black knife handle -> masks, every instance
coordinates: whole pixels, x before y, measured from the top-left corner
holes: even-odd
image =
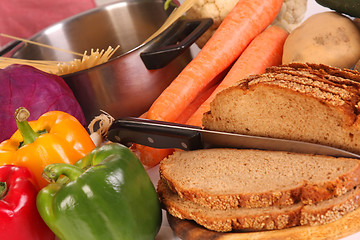
[[[203,149],[203,145],[201,140],[201,136],[199,132],[200,127],[179,124],[167,122],[150,120],[146,119],[127,117],[129,118],[122,118],[115,120],[109,129],[107,136],[110,141],[118,142],[127,146],[135,143],[151,147],[164,149],[169,148],[173,148],[185,150]]]

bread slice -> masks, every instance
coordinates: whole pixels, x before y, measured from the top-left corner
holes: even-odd
[[[360,184],[360,161],[356,159],[344,158],[338,158],[327,156],[303,154],[286,152],[243,149],[227,149],[207,149],[191,151],[177,151],[161,162],[159,167],[160,177],[168,186],[182,198],[187,199],[207,208],[218,209],[224,209],[244,207],[249,208],[292,205],[300,202],[311,204],[342,195],[354,187]]]
[[[332,222],[339,219],[348,213],[353,211],[360,206],[360,188],[356,187],[340,197],[330,199],[315,205],[306,205],[299,203],[284,207],[274,206],[263,208],[242,208],[222,210],[216,209],[209,209],[193,202],[182,198],[168,188],[165,182],[160,179],[157,189],[163,208],[167,210],[172,216],[182,219],[194,220],[194,221],[208,229],[221,232],[226,232],[236,230],[277,230],[297,226],[307,225],[311,226],[320,225]]]
[[[309,64],[294,64],[269,68],[266,73],[249,77],[240,81],[238,85],[229,88],[219,93],[211,104],[210,111],[204,114],[203,121],[203,127],[207,129],[253,135],[290,139],[323,144],[360,154],[360,121],[358,120],[360,95],[360,72],[349,70],[342,70],[323,65]]]

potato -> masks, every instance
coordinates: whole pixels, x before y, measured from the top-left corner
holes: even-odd
[[[359,73],[360,71],[360,61],[359,59],[355,65],[354,70],[358,71]]]
[[[297,28],[292,31],[285,42],[283,52],[283,64],[287,64],[292,62],[315,63],[328,65],[341,68],[352,68],[360,57],[360,31],[350,19],[340,14],[333,12],[323,12],[311,16],[306,20]]]

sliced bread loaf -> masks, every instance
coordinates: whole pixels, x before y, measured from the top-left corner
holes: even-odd
[[[360,154],[360,121],[358,120],[360,95],[360,72],[349,70],[342,70],[323,65],[294,63],[289,65],[268,68],[265,74],[251,76],[240,81],[238,85],[229,88],[219,93],[211,104],[210,111],[204,114],[203,121],[204,128],[208,129],[254,135],[297,140],[323,144]]]
[[[282,229],[296,226],[307,225],[322,225],[339,219],[346,214],[355,210],[360,205],[360,188],[358,187],[339,197],[324,201],[315,205],[306,205],[299,203],[288,206],[282,207],[275,206],[263,208],[242,208],[222,210],[208,209],[193,202],[179,197],[176,193],[172,192],[164,182],[160,179],[157,189],[162,205],[170,214],[177,218],[193,220],[208,229],[221,232],[225,232],[235,230],[269,230]]]
[[[161,162],[159,167],[160,177],[168,186],[182,198],[187,199],[207,208],[224,209],[244,207],[248,208],[291,205],[300,202],[310,204],[322,201],[333,197],[342,195],[354,187],[360,184],[360,161],[355,159],[293,153],[288,152],[239,149],[205,149],[193,151],[177,151]]]

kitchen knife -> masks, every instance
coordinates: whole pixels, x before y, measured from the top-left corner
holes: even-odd
[[[195,126],[159,121],[137,118],[129,117],[115,120],[109,128],[107,136],[110,141],[117,142],[129,146],[134,143],[156,148],[172,148],[186,150],[192,150],[210,148],[235,148],[256,149],[293,152],[324,155],[343,157],[360,158],[360,155],[343,150],[327,146],[317,144],[298,141],[247,135],[208,130]]]

